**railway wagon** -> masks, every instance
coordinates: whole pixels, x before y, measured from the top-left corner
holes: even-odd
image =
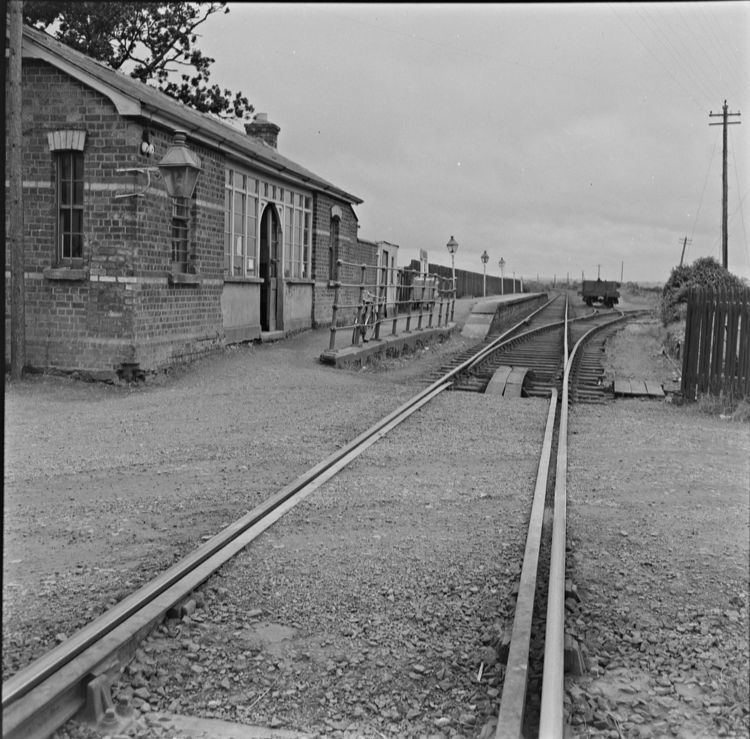
[[[620,294],[618,290],[620,283],[613,281],[605,281],[598,279],[596,280],[584,280],[582,283],[582,288],[579,292],[582,296],[583,301],[586,305],[590,306],[595,303],[601,303],[606,307],[610,308],[619,303]]]

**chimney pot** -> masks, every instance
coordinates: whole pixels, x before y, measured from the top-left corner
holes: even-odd
[[[259,139],[276,150],[278,135],[281,127],[269,121],[266,113],[257,113],[252,122],[245,124],[246,133],[250,136]]]

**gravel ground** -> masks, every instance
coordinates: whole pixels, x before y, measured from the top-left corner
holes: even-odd
[[[591,670],[585,677],[566,679],[575,737],[747,737],[750,733],[750,709],[748,623],[750,447],[750,424],[704,413],[695,405],[682,406],[655,400],[621,399],[607,405],[576,405],[570,415],[568,498],[569,502],[568,534],[572,542],[567,570],[577,585],[583,602],[571,613],[566,626],[587,647]],[[665,332],[655,320],[645,319],[622,329],[609,344],[606,365],[609,380],[615,375],[671,379],[676,368],[660,353]]]
[[[149,639],[114,690],[144,711],[139,736],[187,737],[151,710],[213,716],[321,736],[488,736],[497,711],[502,675],[495,647],[504,620],[512,615],[508,594],[517,571],[547,403],[539,400],[495,401],[486,397],[451,392],[394,431],[285,517],[202,588],[193,617],[166,623]],[[328,332],[309,332],[280,344],[238,348],[147,387],[103,387],[46,377],[6,386],[3,653],[4,679],[210,535],[359,433],[414,393],[429,368],[466,343],[458,337],[435,349],[357,372],[322,367],[317,361]],[[603,406],[576,406],[571,415],[569,532],[573,541],[567,567],[582,597],[567,624],[586,649],[592,670],[566,684],[574,736],[748,736],[748,426],[659,401],[619,401]],[[641,331],[619,332],[609,357],[611,371],[673,372],[659,352],[659,331],[648,325]],[[68,726],[60,736],[85,736],[83,728]]]

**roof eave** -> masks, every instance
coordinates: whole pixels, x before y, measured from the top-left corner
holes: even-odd
[[[142,118],[167,128],[183,130],[194,140],[207,146],[224,152],[236,159],[249,164],[268,173],[277,175],[313,190],[328,193],[353,204],[362,204],[363,200],[323,181],[295,173],[287,167],[237,146],[230,140],[210,131],[208,127],[189,122],[165,110],[118,89],[75,63],[41,44],[27,34],[23,36],[22,57],[40,59],[59,69],[95,90],[111,101],[120,116]]]

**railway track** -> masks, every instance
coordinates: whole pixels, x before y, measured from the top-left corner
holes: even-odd
[[[516,612],[516,621],[508,666],[507,695],[504,689],[497,737],[512,735],[506,729],[513,724],[503,716],[510,714],[523,719],[524,703],[518,704],[521,688],[511,689],[528,671],[528,637],[533,601],[533,586],[538,568],[539,541],[558,401],[561,397],[556,469],[555,526],[562,520],[563,533],[553,534],[552,552],[562,550],[562,562],[550,561],[549,605],[547,642],[552,654],[562,653],[562,634],[558,622],[564,615],[564,605],[558,606],[560,586],[564,587],[564,491],[558,495],[558,485],[564,486],[565,475],[564,442],[567,420],[568,387],[573,365],[569,356],[569,328],[564,316],[561,326],[542,310],[490,342],[485,342],[467,358],[460,357],[433,383],[351,442],[276,493],[273,497],[230,525],[150,583],[128,597],[46,655],[9,678],[2,686],[3,736],[8,739],[46,737],[87,706],[100,711],[111,705],[107,684],[134,653],[139,641],[161,622],[167,612],[185,601],[201,583],[297,504],[390,431],[444,391],[455,388],[466,376],[483,377],[496,360],[537,337],[559,332],[563,344],[556,364],[563,366],[559,396],[556,382],[547,386],[550,400],[547,428],[539,465],[535,498]],[[562,669],[554,655],[548,667],[545,655],[545,684],[551,674],[543,720],[562,729],[562,682],[555,677]],[[586,330],[601,328],[606,321],[592,317],[585,320]],[[553,318],[568,310],[563,299],[554,308]],[[531,606],[525,589],[532,586]]]

